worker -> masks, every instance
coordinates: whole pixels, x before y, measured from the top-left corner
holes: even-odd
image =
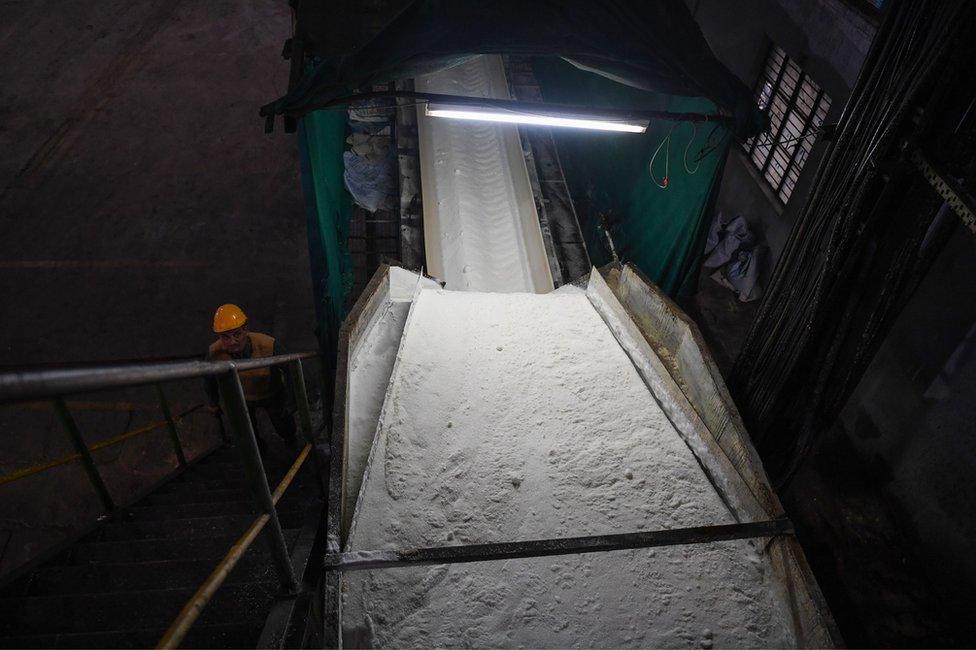
[[[259,408],[265,410],[277,434],[290,446],[294,446],[296,438],[296,426],[292,415],[286,407],[286,395],[283,365],[240,371],[239,375],[248,411],[259,447],[264,452],[264,446],[258,433],[256,414]],[[282,353],[273,337],[260,333],[248,331],[246,314],[235,304],[223,304],[216,310],[213,321],[213,330],[219,337],[209,348],[206,356],[207,360],[226,360],[263,358]],[[208,376],[207,387],[210,411],[220,417],[219,398],[216,379]]]

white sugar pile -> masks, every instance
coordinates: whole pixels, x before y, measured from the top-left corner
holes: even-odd
[[[422,290],[412,308],[384,404],[348,544],[350,551],[537,539],[726,523],[734,521],[687,447],[659,408],[615,339],[583,293],[487,294]],[[343,619],[348,646],[401,647],[433,646],[632,647],[793,646],[786,610],[753,542],[738,542],[431,567],[403,568],[347,574]]]

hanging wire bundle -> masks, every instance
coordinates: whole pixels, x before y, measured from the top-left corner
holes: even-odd
[[[969,47],[960,36],[972,26],[974,9],[963,0],[913,0],[892,3],[837,128],[835,140],[818,170],[810,195],[794,226],[728,383],[773,478],[781,485],[791,475],[816,434],[825,429],[839,413],[890,326],[919,270],[919,246],[941,201],[929,190],[914,191],[915,171],[905,163],[906,149],[915,146],[927,124],[917,116],[947,82],[945,64],[950,52]]]
[[[691,176],[697,173],[703,159],[721,147],[729,133],[725,128],[720,131],[720,125],[716,123],[712,127],[705,141],[693,159],[694,169],[689,165],[688,160],[689,153],[698,133],[698,125],[694,122],[690,122],[692,129],[692,134],[685,147],[682,159],[684,169],[687,175]],[[648,165],[648,173],[653,183],[662,190],[668,189],[670,182],[670,146],[673,132],[682,122],[676,122],[671,127],[654,152]],[[655,164],[662,149],[665,149],[664,164],[664,174],[659,180],[655,173]],[[718,139],[714,139],[716,133],[720,133]]]

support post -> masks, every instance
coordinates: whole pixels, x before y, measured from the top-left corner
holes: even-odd
[[[291,374],[294,393],[296,403],[299,414],[299,418],[306,442],[315,446],[316,442],[312,428],[311,415],[301,358],[290,363],[289,367]]]
[[[218,377],[218,383],[231,427],[238,441],[248,482],[259,510],[269,516],[266,536],[282,587],[289,593],[294,594],[299,591],[299,585],[290,559],[280,523],[268,484],[240,380],[236,366],[231,363],[231,371]]]
[[[161,409],[167,424],[167,428],[177,457],[179,467],[186,467],[186,460],[179,436],[177,427],[161,384],[157,383],[155,387],[158,397]]]
[[[295,399],[299,413],[299,417],[304,435],[307,442],[313,446],[313,460],[318,478],[318,484],[324,501],[328,490],[328,472],[329,462],[325,447],[319,445],[313,429],[301,358],[289,364]]]
[[[90,481],[95,489],[107,512],[114,512],[115,505],[94,461],[90,451],[85,443],[81,432],[62,398],[58,397],[53,400],[55,409],[77,452],[81,457]]]

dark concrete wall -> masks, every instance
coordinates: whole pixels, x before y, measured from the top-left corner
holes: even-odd
[[[175,354],[202,349],[211,337],[208,326],[214,308],[222,302],[238,301],[251,313],[256,325],[292,340],[292,348],[314,345],[306,246],[294,137],[265,135],[256,109],[283,90],[288,70],[278,54],[290,27],[287,4],[276,0],[243,3],[230,0],[199,2],[100,0],[92,2],[50,2],[17,3],[5,7],[0,50],[3,118],[0,122],[0,292],[5,298],[0,364]]]
[[[778,44],[822,87],[833,101],[826,122],[837,120],[852,89],[876,28],[872,19],[842,0],[750,0],[746,2],[730,2],[726,0],[687,0],[713,51],[722,62],[752,89],[761,73],[769,42]],[[740,147],[733,146],[720,187],[716,209],[730,215],[742,214],[758,233],[762,233],[769,245],[771,255],[766,268],[766,276],[782,250],[797,215],[807,195],[817,167],[826,147],[818,142],[811,153],[788,204],[784,206],[764,186]]]
[[[976,528],[976,374],[976,236],[959,223],[954,235],[906,306],[846,406],[841,418],[843,429],[861,455],[885,470],[876,488],[889,494],[902,511],[899,523],[917,557],[945,600],[945,607],[960,624],[966,623],[965,611],[976,601],[976,557],[972,552]],[[968,623],[968,629],[976,633],[976,624]]]
[[[295,138],[282,132],[265,136],[258,106],[284,92],[288,70],[279,52],[292,27],[285,0],[38,0],[4,4],[0,28],[0,331],[0,365],[93,360],[202,353],[211,339],[212,311],[222,302],[236,302],[248,310],[255,328],[276,335],[292,350],[315,349],[314,318]],[[90,519],[99,508],[78,464],[0,487],[0,574]],[[0,474],[66,453],[71,449],[50,408],[42,404],[0,409]],[[70,398],[90,444],[161,418],[151,388]],[[163,429],[95,454],[115,495],[123,502],[140,486],[161,475],[169,448]],[[197,453],[213,439],[213,418],[195,415],[184,425],[188,444]],[[168,386],[175,410],[202,400],[199,381]]]

